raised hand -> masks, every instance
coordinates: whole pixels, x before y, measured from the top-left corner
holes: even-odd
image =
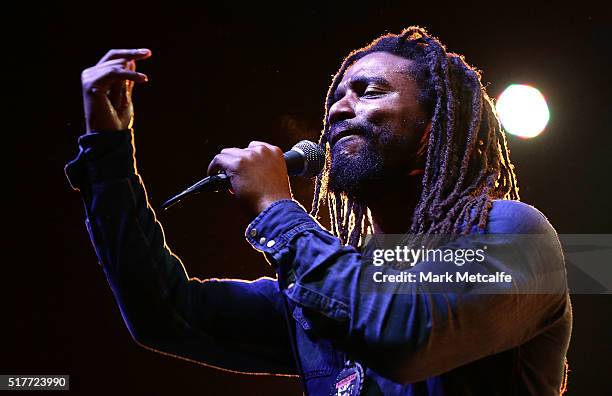
[[[142,83],[148,81],[148,77],[142,73],[136,72],[136,61],[151,57],[151,51],[147,49],[114,49],[107,52],[95,66],[86,69],[82,72],[81,77],[87,133],[93,132],[125,130],[132,127],[134,116],[132,98],[133,83]]]

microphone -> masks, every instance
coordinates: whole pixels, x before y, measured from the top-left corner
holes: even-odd
[[[325,153],[316,143],[306,140],[302,140],[293,146],[292,149],[283,154],[287,167],[289,176],[300,176],[310,178],[319,174],[323,168],[325,160]],[[174,196],[162,203],[161,208],[165,210],[177,203],[185,197],[202,192],[216,192],[220,190],[231,188],[230,178],[224,173],[218,174],[209,176],[199,181],[182,192]]]

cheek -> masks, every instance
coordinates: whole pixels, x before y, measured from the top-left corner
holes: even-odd
[[[387,126],[392,127],[400,124],[401,117],[396,107],[393,107],[392,103],[368,103],[360,106],[357,113],[363,119],[374,125],[381,126]]]
[[[393,105],[380,109],[381,111],[376,115],[382,123],[384,121],[387,127],[394,131],[395,134],[402,135],[414,135],[417,131],[417,125],[421,118],[418,110],[413,107],[409,106],[404,103],[394,103]]]

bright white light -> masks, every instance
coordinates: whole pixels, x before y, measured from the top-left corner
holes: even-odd
[[[526,85],[513,84],[506,88],[497,100],[496,108],[498,115],[505,130],[509,133],[524,138],[531,138],[536,136],[541,133],[548,123],[550,115],[548,107],[544,97],[536,88]]]

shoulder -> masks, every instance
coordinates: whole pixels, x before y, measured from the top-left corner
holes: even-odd
[[[520,286],[525,288],[525,292],[532,294],[548,294],[555,295],[567,293],[567,284],[565,264],[563,249],[558,234],[546,216],[539,210],[533,206],[522,202],[511,200],[493,200],[493,205],[489,213],[487,231],[491,234],[500,234],[498,239],[496,235],[492,239],[500,242],[502,256],[508,259],[507,263],[512,269],[513,273],[522,274],[522,280],[529,282]],[[515,279],[519,280],[518,275]]]
[[[493,200],[489,216],[487,229],[491,233],[536,234],[549,233],[556,234],[556,231],[545,215],[539,210],[533,206],[526,203],[514,200],[503,200]]]

